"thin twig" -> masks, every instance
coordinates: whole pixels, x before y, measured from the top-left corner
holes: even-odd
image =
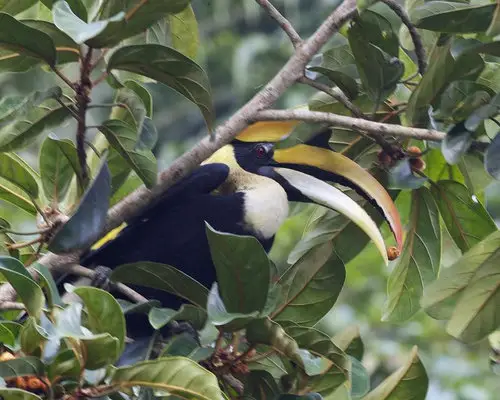
[[[140,303],[147,302],[146,298],[127,286],[121,283],[112,283],[113,288],[119,291],[128,297],[135,302]],[[96,275],[95,271],[77,264],[72,264],[67,267],[67,272],[74,275],[90,279],[94,279]]]
[[[408,30],[412,39],[414,46],[418,64],[418,69],[420,74],[423,75],[427,67],[425,49],[421,38],[415,26],[411,23],[410,18],[404,8],[394,0],[380,0],[384,3],[394,11],[399,17]]]
[[[71,82],[68,77],[65,76],[58,68],[54,66],[54,67],[51,68],[56,74],[57,75],[71,88],[76,91],[76,87],[75,87],[74,83]]]
[[[348,97],[341,91],[338,92],[326,85],[311,79],[304,76],[299,78],[298,82],[304,84],[308,85],[329,95],[338,101],[352,113],[355,117],[362,118],[367,118],[360,109],[350,101]]]
[[[289,21],[272,5],[270,1],[266,0],[255,0],[269,15],[272,18],[276,21],[281,28],[288,36],[294,48],[296,48],[303,42],[300,36]]]
[[[413,128],[392,124],[387,124],[323,112],[304,110],[263,110],[256,113],[252,121],[270,121],[297,120],[315,122],[322,122],[329,123],[333,126],[341,127],[356,130],[361,130],[370,133],[376,133],[384,135],[390,135],[413,138],[423,140],[442,141],[447,134],[444,132],[428,129]]]
[[[95,68],[105,56],[108,53],[109,49],[110,48],[105,48],[107,49],[103,49],[98,57],[90,66],[90,71],[94,70]]]
[[[92,104],[88,105],[87,109],[96,108],[107,108],[118,107],[126,109],[128,109],[128,107],[123,103],[103,103],[101,104]]]
[[[43,237],[38,237],[36,238],[26,242],[16,243],[12,244],[8,244],[5,246],[9,249],[18,249],[30,246],[31,245],[39,243],[43,241]]]
[[[109,74],[106,70],[104,73],[95,80],[92,82],[92,86],[94,87],[98,85],[108,77]]]
[[[61,99],[57,98],[56,97],[56,101],[63,107],[68,110],[68,111],[78,122],[80,119],[80,117],[75,110],[74,110],[69,106],[64,103]]]

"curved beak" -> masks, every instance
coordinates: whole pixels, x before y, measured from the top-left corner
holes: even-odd
[[[266,175],[269,175],[283,186],[289,196],[290,200],[312,202],[334,210],[344,215],[358,226],[372,239],[387,265],[388,263],[388,256],[384,240],[376,224],[363,208],[352,199],[340,190],[308,174],[298,171],[286,168],[272,167],[265,167],[273,170],[274,174],[267,171]]]

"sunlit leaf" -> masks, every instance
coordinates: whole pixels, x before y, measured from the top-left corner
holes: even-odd
[[[111,378],[111,384],[116,386],[118,390],[127,390],[134,386],[148,387],[168,392],[173,395],[197,399],[210,400],[224,399],[215,376],[195,362],[183,357],[170,357],[149,361],[145,361],[134,365],[134,366],[116,369]]]
[[[10,15],[0,12],[0,45],[4,46],[23,54],[43,60],[50,66],[55,66],[57,56],[54,44],[50,36],[45,33],[32,28],[18,21]],[[15,31],[15,35],[11,34]]]
[[[190,3],[185,9],[178,13],[168,15],[169,26],[172,44],[174,48],[192,59],[195,59],[198,52],[199,42],[199,37],[198,26],[194,12]]]
[[[470,6],[465,3],[450,2],[442,1],[429,2],[422,6],[415,8],[411,14],[411,20],[418,28],[442,32],[456,33],[483,32],[487,30],[493,13],[495,8],[495,4]]]
[[[103,20],[111,18],[121,12],[125,13],[125,19],[118,23],[110,24],[100,35],[87,42],[90,46],[95,48],[112,47],[124,39],[131,37],[143,32],[157,21],[165,17],[166,15],[180,12],[188,6],[190,0],[171,0],[167,1],[157,0],[148,1],[134,0],[109,0],[102,3],[96,15],[96,20]]]
[[[441,261],[441,232],[439,220],[439,211],[430,192],[427,188],[423,187],[412,192],[412,198],[410,224],[402,253],[398,258],[397,263],[388,280],[388,298],[383,319],[395,322],[401,322],[406,320],[416,313],[420,308],[419,302],[425,286],[435,280],[438,274]]]
[[[87,9],[84,3],[85,0],[66,0],[65,2],[68,4],[73,13],[77,15],[81,20],[86,21],[88,17],[87,13]],[[54,4],[62,2],[58,0],[40,0],[49,10],[53,10]]]
[[[87,247],[98,239],[105,225],[107,213],[109,205],[110,189],[110,179],[109,170],[105,158],[94,180],[90,185],[83,196],[77,209],[71,217],[55,235],[49,245],[49,250],[55,253],[62,253],[77,249],[82,249]]]
[[[382,382],[366,396],[362,398],[365,400],[391,400],[408,399],[412,398],[417,399],[424,399],[428,390],[429,380],[423,364],[418,356],[416,345],[412,350],[409,358],[406,363]]]
[[[38,184],[32,174],[20,163],[13,157],[6,153],[0,153],[0,176],[18,187],[28,194],[32,198],[37,199],[39,190]]]
[[[101,289],[90,287],[80,287],[74,289],[73,293],[77,294],[83,301],[86,306],[88,326],[96,334],[107,333],[119,340],[120,348],[120,352],[123,351],[125,344],[125,319],[119,304],[111,294]]]
[[[8,202],[27,212],[29,214],[34,215],[38,214],[36,209],[29,199],[22,196],[11,189],[0,183],[0,199]]]
[[[489,234],[497,229],[493,221],[476,197],[463,185],[454,181],[440,181],[431,186],[431,192],[439,208],[440,213],[447,228],[458,247],[464,252],[483,239]]]
[[[208,77],[203,69],[193,61],[174,49],[162,45],[146,44],[121,47],[112,54],[108,62],[108,71],[115,69],[127,71],[143,75],[156,80],[170,87],[198,106],[202,113],[209,129],[212,129],[214,122],[214,111],[212,103],[210,83]]]
[[[13,122],[0,128],[0,152],[13,151],[28,146],[36,140],[37,136],[44,132],[44,131],[53,127],[59,126],[71,115],[67,108],[61,106],[52,99],[31,110],[21,120]]]
[[[62,31],[72,38],[77,44],[81,44],[92,38],[93,38],[100,34],[108,25],[110,23],[121,21],[125,18],[125,13],[122,12],[108,19],[87,23],[77,16],[72,10],[66,1],[56,1],[52,9],[54,24]]]
[[[495,232],[474,246],[453,264],[442,271],[438,280],[426,287],[421,302],[427,313],[434,318],[441,319],[447,319],[451,318],[454,309],[458,301],[473,278],[477,270],[483,265],[487,266],[491,263],[495,263],[499,259],[500,255],[498,251],[500,247],[500,234]]]
[[[13,286],[29,314],[36,317],[40,316],[44,302],[44,295],[39,285],[34,280],[20,261],[11,257],[0,256],[0,271],[7,281]]]
[[[14,16],[19,13],[29,8],[34,5],[37,1],[38,0],[18,0],[16,1],[3,1],[0,5],[0,11],[11,15]]]
[[[332,339],[335,344],[346,353],[354,357],[359,360],[361,360],[363,356],[364,352],[364,345],[362,341],[360,336],[359,327],[355,326],[350,326],[335,335]]]
[[[130,166],[142,180],[146,186],[150,188],[156,183],[157,171],[157,165],[155,157],[149,149],[136,149],[137,135],[131,127],[122,121],[116,120],[107,120],[99,128],[111,145]]]
[[[81,189],[85,188],[84,187],[81,168],[78,158],[76,148],[71,140],[67,139],[59,139],[54,135],[51,134],[46,138],[41,147],[39,155],[39,166],[43,188],[45,195],[48,199],[57,203],[63,200],[70,187],[75,172]]]
[[[205,308],[207,303],[208,289],[181,271],[171,266],[163,264],[148,262],[139,262],[141,263],[125,264],[114,269],[110,277],[111,280],[124,283],[144,286],[166,291],[172,293],[185,299],[202,308]]]

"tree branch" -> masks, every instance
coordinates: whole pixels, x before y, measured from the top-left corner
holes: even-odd
[[[328,40],[339,28],[356,14],[356,0],[344,0],[326,19],[314,33],[300,46],[296,48],[294,54],[270,82],[263,88],[247,103],[215,130],[215,139],[205,137],[189,151],[185,153],[172,163],[170,167],[160,174],[158,183],[151,191],[142,186],[130,194],[109,210],[106,227],[103,234],[118,226],[124,221],[135,215],[152,200],[196,168],[200,163],[229,142],[253,120],[259,111],[271,107],[284,92],[303,76],[306,65]],[[47,267],[56,276],[64,272],[66,265],[77,263],[82,250],[63,255],[58,255],[51,253],[45,255],[38,261]],[[12,286],[6,284],[0,287],[0,301],[10,300],[16,297]]]
[[[355,130],[359,130],[376,134],[389,135],[412,138],[423,140],[442,141],[447,133],[434,130],[408,127],[392,124],[388,124],[344,116],[323,112],[304,110],[263,110],[256,113],[254,121],[269,121],[292,120],[297,120],[315,122],[322,122],[329,123],[334,126]]]
[[[255,0],[269,15],[272,18],[276,21],[281,28],[288,36],[294,48],[296,48],[301,45],[302,41],[300,36],[289,21],[267,0]]]

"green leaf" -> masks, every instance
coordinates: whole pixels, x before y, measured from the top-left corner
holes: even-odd
[[[495,36],[500,34],[500,5],[497,1],[497,5],[495,9],[493,17],[489,26],[486,32],[486,35],[491,36]]]
[[[47,332],[44,331],[42,327],[37,324],[36,317],[30,316],[22,326],[19,333],[19,339],[22,351],[26,354],[31,354],[38,350],[43,342],[45,342],[48,338]]]
[[[99,238],[105,225],[107,213],[109,205],[110,189],[110,175],[106,160],[104,159],[94,180],[84,194],[76,211],[55,235],[49,244],[49,250],[55,253],[63,253],[78,249],[83,249],[89,246]]]
[[[88,17],[87,13],[87,9],[83,1],[86,1],[84,0],[67,0],[66,2],[69,6],[72,11],[83,21],[87,21]],[[54,6],[56,3],[60,3],[60,1],[56,0],[41,0],[41,1],[49,10],[53,10]]]
[[[276,399],[280,392],[280,390],[274,378],[268,371],[262,370],[252,370],[249,374],[245,376],[244,387],[244,398],[265,399]]]
[[[89,370],[94,370],[106,367],[118,360],[121,354],[120,347],[121,347],[119,339],[109,334],[100,334],[85,338],[79,338],[85,349],[86,358],[85,363],[85,368]]]
[[[67,108],[61,106],[51,99],[49,102],[45,102],[37,107],[30,110],[21,120],[13,122],[0,128],[0,152],[12,151],[26,147],[35,141],[38,135],[51,128],[59,126],[71,115]]]
[[[351,364],[350,371],[350,377],[351,387],[350,394],[353,399],[361,399],[369,392],[370,388],[370,377],[366,369],[360,361],[353,357],[349,357]]]
[[[500,182],[494,181],[485,188],[485,203],[486,209],[495,222],[496,226],[500,228]]]
[[[7,346],[14,347],[16,342],[16,337],[10,329],[2,323],[0,323],[0,340],[3,344]]]
[[[357,359],[357,360],[361,360],[363,356],[364,352],[364,345],[361,339],[360,335],[359,326],[350,326],[335,335],[332,340],[337,346],[347,354]]]
[[[142,262],[122,265],[114,269],[110,277],[111,281],[121,282],[125,284],[131,284],[149,287],[168,292],[174,294],[187,300],[201,308],[205,308],[207,303],[208,289],[203,286],[195,280],[174,267],[164,264],[149,262]]]
[[[31,215],[36,216],[37,212],[36,208],[34,206],[29,199],[26,198],[0,183],[0,199],[8,202],[18,207],[26,212]]]
[[[199,48],[199,35],[196,17],[191,5],[190,4],[180,12],[168,15],[168,19],[172,44],[175,49],[192,59],[195,59]]]
[[[130,166],[149,189],[156,183],[157,173],[157,165],[155,157],[150,150],[141,150],[136,148],[137,139],[137,135],[131,127],[122,121],[116,120],[107,120],[99,128],[111,145]]]
[[[196,330],[202,329],[206,322],[207,318],[206,312],[201,308],[188,304],[183,304],[178,311],[173,309],[153,307],[148,313],[148,319],[153,328],[157,330],[161,328],[171,321],[176,320],[191,322],[190,323]]]
[[[424,399],[428,390],[429,380],[423,364],[419,359],[416,346],[414,346],[410,355],[406,363],[382,382],[362,400],[392,400],[407,399],[411,398],[416,399]]]
[[[444,222],[453,239],[459,248],[464,252],[483,239],[489,234],[496,230],[496,226],[487,212],[481,204],[464,185],[454,181],[446,181],[438,181],[436,184],[431,186],[431,191],[438,206]]]
[[[357,97],[358,91],[356,80],[359,76],[356,66],[354,57],[348,44],[347,44],[329,49],[322,54],[322,59],[319,66],[312,66],[308,67],[309,71],[318,72],[325,76],[339,87],[349,98],[353,99]]]
[[[191,334],[187,333],[183,333],[183,334],[175,336],[166,344],[162,351],[161,357],[170,356],[181,356],[186,357],[194,361],[199,361],[206,359],[212,355],[213,350],[209,348],[202,348],[197,341]]]
[[[107,24],[120,21],[125,18],[125,13],[122,12],[108,19],[87,23],[78,17],[72,10],[66,1],[57,1],[54,5],[52,9],[54,24],[62,31],[72,38],[77,44],[81,44],[92,38],[98,36],[109,25]]]
[[[125,346],[125,336],[126,332],[125,325],[125,319],[120,306],[114,297],[109,293],[101,289],[90,287],[78,287],[72,291],[82,299],[87,311],[87,323],[92,332],[100,334],[107,333],[118,339],[120,347],[120,354]]]
[[[108,62],[108,71],[115,69],[136,73],[156,80],[170,87],[198,106],[204,117],[210,131],[212,130],[215,119],[209,79],[205,72],[198,64],[174,49],[162,45],[146,44],[121,47],[112,54]]]
[[[111,24],[98,36],[88,41],[88,45],[95,48],[112,47],[116,45],[124,39],[129,38],[141,33],[155,23],[169,14],[178,13],[185,9],[189,4],[189,0],[171,0],[167,1],[157,0],[144,1],[138,0],[110,0],[103,3],[97,13],[96,19],[101,20],[108,19],[121,12],[125,12],[126,16],[124,20],[118,23]]]
[[[124,81],[124,86],[134,92],[138,98],[140,98],[145,108],[146,114],[147,117],[152,118],[153,114],[153,99],[149,91],[143,86],[139,83],[135,81],[131,80]]]
[[[44,296],[42,290],[27,271],[23,264],[17,259],[10,257],[0,256],[0,271],[3,275],[16,291],[21,300],[26,307],[28,314],[32,316],[39,317],[44,303]]]
[[[285,332],[296,341],[297,345],[302,349],[306,349],[315,355],[326,358],[329,362],[326,369],[318,376],[310,377],[308,384],[314,389],[314,391],[326,396],[332,393],[348,379],[348,360],[344,352],[336,346],[332,340],[325,334],[313,328],[306,327],[293,323],[288,323],[284,325]]]
[[[7,388],[0,388],[0,397],[1,395],[4,399],[13,400],[42,400],[42,398],[30,392],[23,390],[19,389]]]
[[[40,283],[41,288],[45,290],[46,298],[49,308],[51,308],[55,305],[64,306],[64,304],[59,294],[57,286],[51,273],[49,269],[45,265],[35,262],[30,266],[39,273]]]
[[[345,269],[344,264],[334,250],[331,241],[311,248],[292,266],[280,278],[279,283],[282,287],[284,300],[273,314],[273,318],[277,321],[289,320],[306,325],[313,325],[327,313],[335,303],[344,283],[345,277]],[[308,312],[303,312],[306,305]]]
[[[456,304],[474,277],[477,270],[484,265],[488,268],[488,264],[496,262],[500,256],[500,234],[498,231],[493,233],[470,249],[451,266],[443,270],[440,275],[438,280],[426,287],[421,302],[427,313],[437,319],[450,319]]]
[[[0,362],[0,377],[5,379],[10,378],[21,376],[27,376],[31,375],[42,376],[44,373],[44,365],[41,360],[35,357],[22,357]]]
[[[17,96],[5,97],[0,100],[0,126],[3,126],[7,123],[24,118],[32,108],[40,105],[44,101],[50,98],[60,98],[62,95],[62,91],[60,87],[57,86],[44,91],[36,91],[26,96]]]
[[[18,187],[28,194],[31,198],[36,199],[38,196],[38,183],[31,173],[20,163],[10,155],[6,153],[0,153],[0,176]]]
[[[48,200],[58,203],[63,200],[70,187],[73,177],[76,173],[80,188],[83,190],[84,186],[81,169],[76,149],[72,141],[68,139],[58,139],[54,134],[50,134],[41,145],[39,157],[39,167],[44,193]]]
[[[32,28],[18,21],[10,15],[2,12],[0,15],[0,45],[20,53],[43,60],[50,66],[55,66],[57,56],[54,44],[50,36],[45,33]],[[15,35],[11,34],[15,31]]]
[[[212,258],[217,274],[217,278],[220,294],[228,312],[245,314],[263,310],[266,304],[270,281],[270,262],[264,249],[258,240],[252,236],[242,236],[218,232],[206,223],[206,232]]]
[[[411,12],[411,20],[417,28],[440,32],[455,33],[467,33],[484,32],[488,29],[495,8],[495,4],[471,6],[463,3],[439,1],[433,1],[416,8]]]
[[[484,160],[484,164],[486,169],[488,173],[496,179],[500,179],[500,131],[492,141],[489,146],[485,154]]]
[[[9,1],[2,1],[0,4],[0,11],[11,15],[14,16],[31,7],[36,3],[37,3],[37,0],[21,0],[13,1],[7,0]]]
[[[167,358],[162,358],[152,361],[145,361],[134,365],[134,366],[116,369],[111,379],[110,385],[116,385],[117,390],[123,391],[131,388],[135,386],[147,387],[167,392],[172,395],[176,395],[181,397],[208,400],[225,399],[218,385],[217,378],[210,372],[203,368],[195,362],[183,357],[169,357]]]
[[[439,217],[439,211],[430,192],[427,188],[423,187],[412,192],[410,223],[403,250],[388,280],[388,298],[384,313],[383,320],[394,322],[401,322],[405,321],[417,312],[420,308],[419,302],[425,286],[434,281],[438,276],[441,259],[441,231]]]
[[[48,378],[52,381],[57,377],[73,378],[77,380],[80,376],[81,366],[73,350],[70,349],[59,352],[56,356],[47,369],[47,374]]]
[[[469,149],[472,143],[472,132],[466,128],[463,122],[460,122],[451,127],[441,144],[441,149],[444,157],[448,164],[453,165],[458,163],[462,157]]]

